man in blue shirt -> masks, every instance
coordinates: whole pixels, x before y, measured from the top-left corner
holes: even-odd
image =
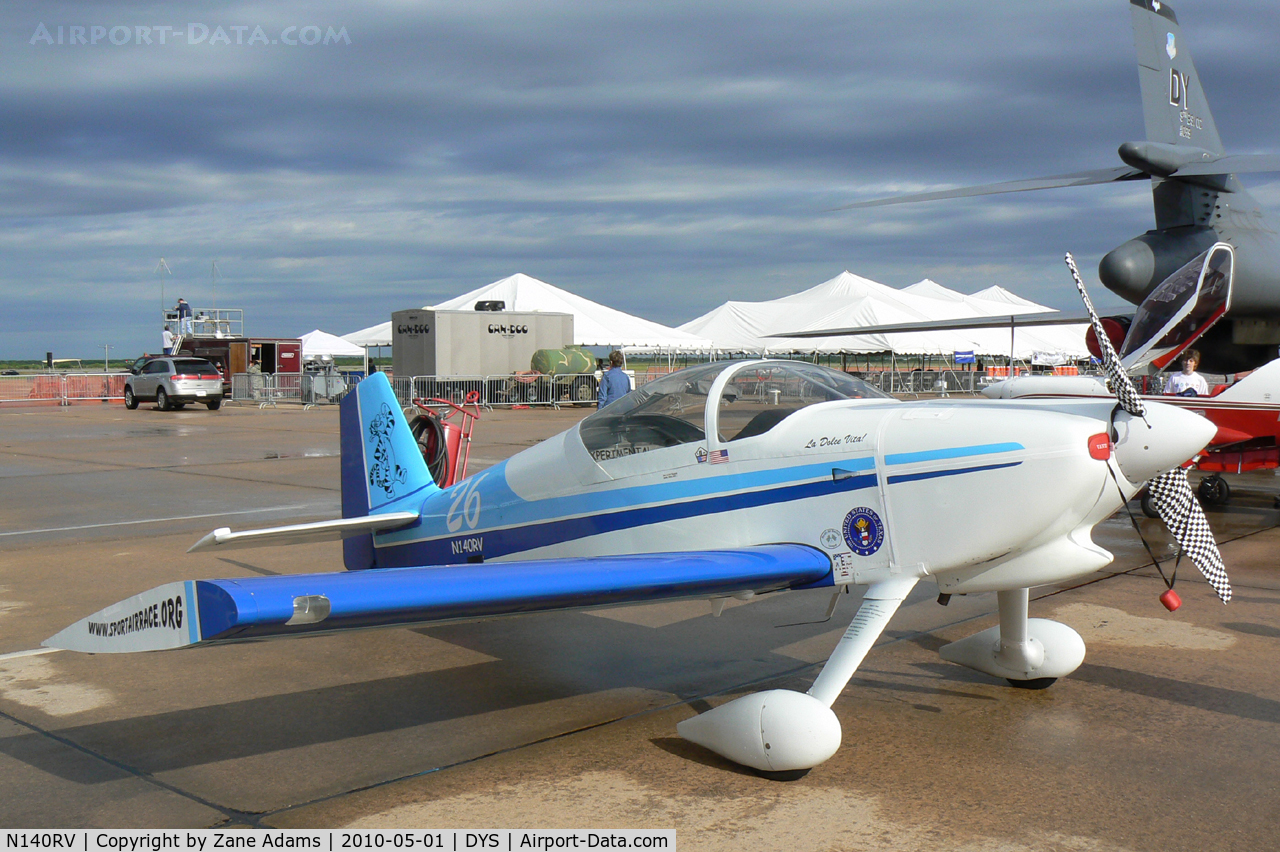
[[[615,350],[609,354],[610,369],[604,373],[600,384],[598,396],[598,408],[602,408],[619,399],[631,391],[630,380],[622,368],[623,362],[623,357],[620,351]]]
[[[178,314],[180,333],[184,335],[191,335],[193,332],[192,309],[185,299],[180,297],[175,307]]]

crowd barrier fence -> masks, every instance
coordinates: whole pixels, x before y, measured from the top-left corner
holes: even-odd
[[[930,371],[917,370],[913,371],[889,371],[868,373],[861,376],[866,381],[889,394],[929,394],[974,393],[982,386],[983,374],[969,371]]]
[[[461,404],[470,396],[485,408],[528,406],[550,407],[595,405],[599,387],[598,373],[555,375],[526,372],[500,375],[391,377],[392,387],[401,405],[408,406],[415,399],[440,398]],[[0,376],[0,404],[70,404],[79,402],[122,401],[128,373],[34,373],[15,376]],[[362,373],[306,374],[237,374],[231,376],[231,391],[226,401],[272,407],[281,403],[308,405],[337,402],[364,377]],[[901,395],[975,393],[1002,376],[990,371],[925,370],[885,371],[856,374],[884,392]],[[653,368],[636,370],[634,383],[637,388],[671,373],[671,369]]]
[[[273,407],[282,402],[305,404],[315,401],[311,389],[312,376],[308,374],[286,373],[271,374],[259,373],[238,373],[232,375],[230,402],[257,404],[260,408]]]
[[[556,408],[569,405],[595,405],[599,380],[595,373],[551,375],[532,372],[510,374],[478,376],[430,376],[396,377],[391,380],[394,391],[401,404],[407,406],[415,399],[437,398],[450,400],[460,405],[469,397],[485,408],[525,406],[529,407],[540,406]]]
[[[67,405],[73,402],[121,402],[127,373],[35,373],[14,376],[0,376],[0,404],[52,404]]]

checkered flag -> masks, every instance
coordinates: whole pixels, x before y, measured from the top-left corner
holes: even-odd
[[[1145,408],[1141,399],[1121,364],[1120,359],[1104,329],[1088,295],[1071,253],[1065,254],[1065,261],[1071,273],[1089,316],[1101,352],[1103,365],[1107,375],[1109,388],[1115,393],[1122,408],[1134,417],[1145,417]]]
[[[1232,593],[1225,566],[1206,518],[1189,485],[1185,469],[1176,467],[1151,479],[1147,485],[1154,507],[1180,546],[1208,581],[1225,604],[1231,599]]]

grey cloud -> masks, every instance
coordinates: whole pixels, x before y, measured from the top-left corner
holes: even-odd
[[[1059,255],[1072,247],[1086,264],[1151,224],[1140,185],[835,214],[828,209],[897,187],[959,185],[1115,165],[1117,144],[1143,135],[1127,3],[1122,0],[1033,3],[678,3],[538,4],[479,1],[465,4],[259,5],[221,3],[184,7],[177,21],[166,8],[89,3],[0,11],[4,182],[0,189],[0,293],[17,305],[0,357],[83,345],[94,316],[125,315],[119,346],[150,347],[159,288],[149,272],[163,254],[198,301],[214,256],[225,274],[218,299],[237,299],[258,330],[294,334],[317,326],[340,333],[381,320],[393,309],[435,301],[519,270],[659,321],[681,322],[728,298],[763,298],[811,285],[846,268],[898,286],[929,276],[966,290],[1000,283],[1047,303],[1071,307]],[[1176,5],[1224,139],[1235,150],[1274,150],[1274,14],[1268,3],[1184,0]],[[60,48],[27,44],[36,22],[263,26],[268,31],[305,23],[346,27],[352,44],[308,47],[195,45]]]

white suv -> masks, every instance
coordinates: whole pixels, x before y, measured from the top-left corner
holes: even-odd
[[[202,402],[211,410],[219,409],[223,399],[223,379],[216,366],[207,360],[188,357],[163,357],[149,360],[134,366],[124,389],[125,407],[132,410],[137,408],[140,400],[154,400],[161,410],[180,409],[190,402]]]

